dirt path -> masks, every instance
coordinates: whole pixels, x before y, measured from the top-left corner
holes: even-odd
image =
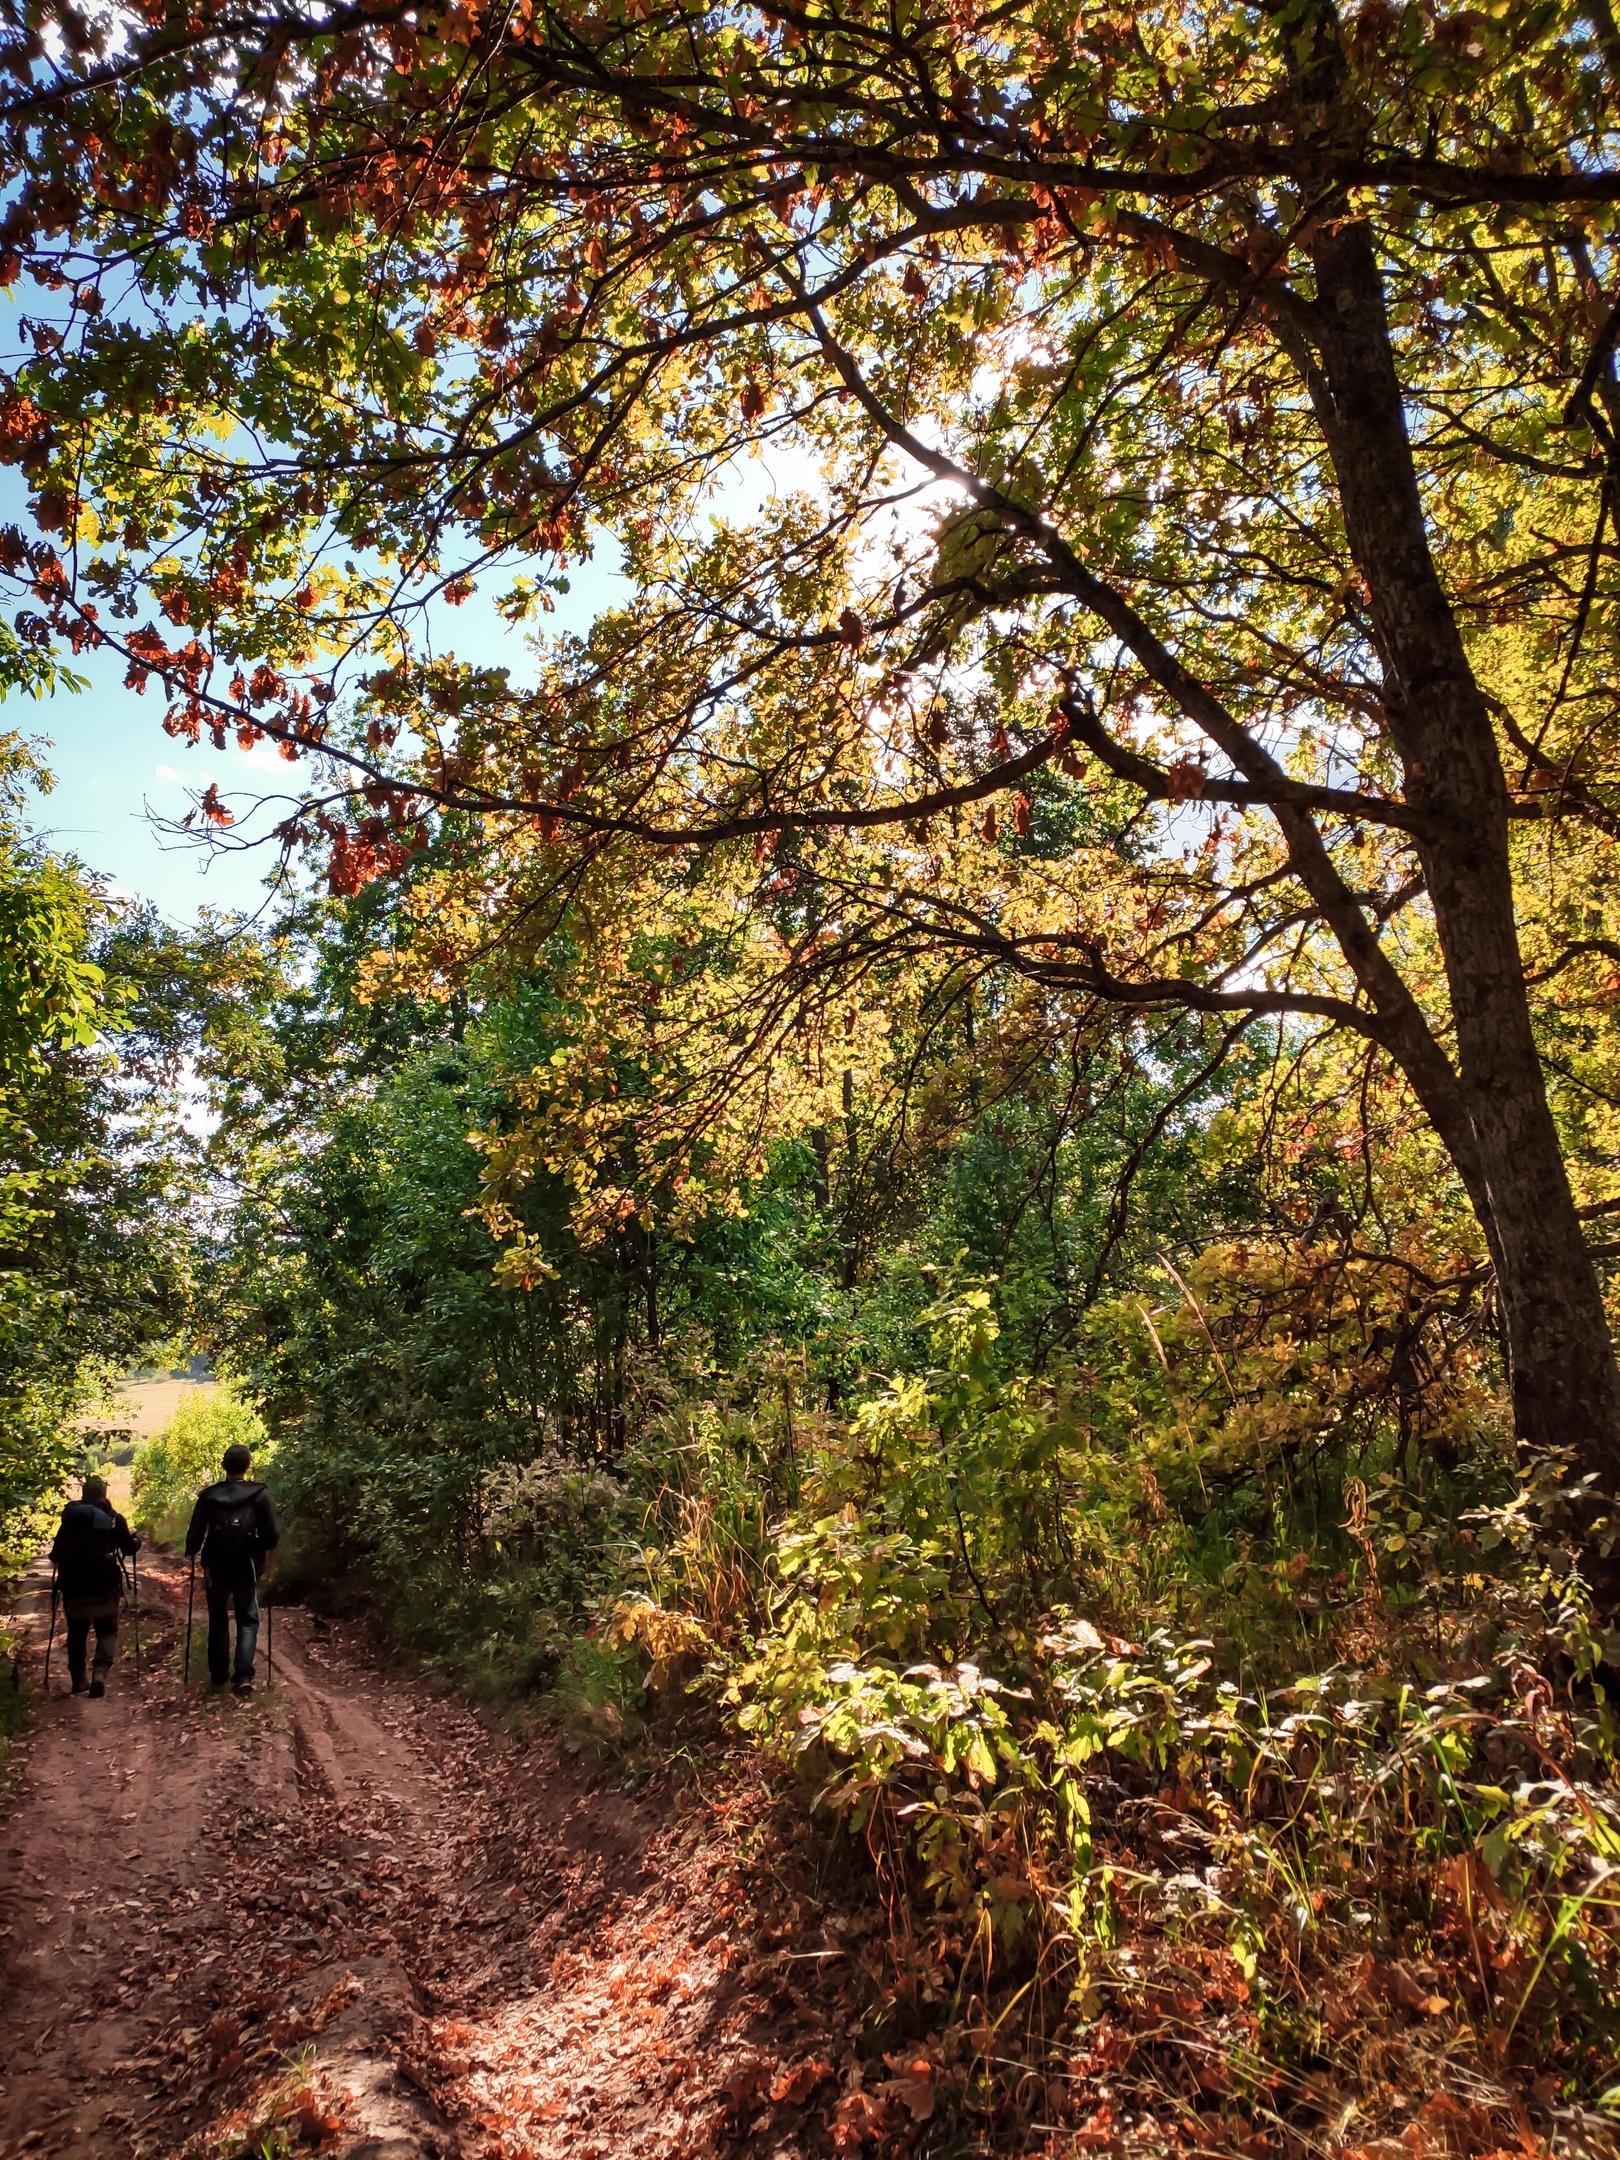
[[[555,1747],[522,1749],[416,1679],[375,1662],[360,1636],[284,1606],[275,1619],[275,1686],[244,1702],[200,1688],[199,1627],[189,1690],[179,1680],[186,1580],[178,1563],[160,1557],[143,1570],[143,1677],[137,1685],[125,1645],[105,1701],[70,1697],[59,1635],[49,1696],[23,1746],[0,1838],[0,2156],[208,2156],[208,2160],[318,2148],[340,2160],[620,2160],[747,2150],[789,2158],[829,2150],[862,2073],[838,2034],[837,1947],[805,1953],[741,1889],[723,1825],[589,1790]],[[45,1642],[46,1577],[35,1568],[21,1601],[36,1686]]]

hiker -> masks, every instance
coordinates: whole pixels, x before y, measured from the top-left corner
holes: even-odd
[[[141,1547],[124,1517],[111,1506],[103,1478],[93,1475],[83,1480],[81,1500],[66,1504],[51,1551],[66,1623],[68,1660],[73,1694],[87,1692],[86,1655],[90,1630],[95,1629],[96,1647],[87,1690],[92,1699],[102,1698],[115,1653],[119,1610],[124,1588],[121,1556],[134,1556]]]
[[[218,1688],[231,1678],[237,1694],[251,1693],[259,1618],[256,1583],[265,1557],[278,1544],[280,1532],[267,1486],[248,1477],[252,1466],[250,1451],[238,1443],[227,1448],[221,1462],[226,1477],[199,1494],[186,1538],[185,1553],[202,1558],[209,1625],[207,1647],[211,1684]],[[231,1657],[230,1618],[233,1607],[236,1625],[234,1670]]]

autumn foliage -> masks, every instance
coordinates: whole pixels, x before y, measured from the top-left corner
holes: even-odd
[[[683,1715],[795,1777],[889,1899],[890,2078],[843,2094],[826,2132],[839,2150],[926,2137],[925,2081],[988,2136],[1037,2123],[1066,2050],[1094,2101],[1068,2145],[1368,2142],[1375,2085],[1431,2092],[1402,2148],[1471,2156],[1602,2128],[1614,1993],[1612,1672],[1620,1413],[1604,1220],[1619,1208],[1614,621],[1619,37],[1607,1],[940,6],[453,5],[82,10],[52,0],[6,38],[0,270],[21,296],[0,421],[32,518],[0,533],[17,612],[13,676],[109,649],[185,742],[279,747],[292,796],[272,809],[200,789],[192,829],[216,847],[271,841],[325,882],[218,1067],[237,1205],[214,1290],[314,1525],[356,1484],[368,1529],[319,1564],[396,1583],[395,1624],[494,1689],[546,1687],[605,1751],[663,1748]],[[1371,2025],[1351,2096],[1333,2063]]]

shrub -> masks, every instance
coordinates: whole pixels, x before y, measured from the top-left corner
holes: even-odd
[[[170,1425],[135,1449],[132,1478],[132,1514],[137,1525],[163,1543],[182,1538],[198,1490],[220,1477],[222,1454],[233,1444],[245,1445],[254,1453],[256,1468],[262,1469],[274,1450],[261,1419],[227,1387],[221,1385],[184,1391]]]

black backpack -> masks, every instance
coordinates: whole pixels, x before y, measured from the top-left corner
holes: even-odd
[[[64,1510],[58,1536],[59,1560],[70,1566],[114,1558],[118,1549],[117,1521],[111,1511],[98,1502],[82,1500],[68,1503]]]
[[[265,1488],[261,1483],[250,1483],[229,1497],[218,1491],[211,1498],[211,1518],[203,1544],[203,1557],[207,1568],[223,1573],[235,1573],[256,1565],[260,1554],[262,1537],[256,1501]]]

